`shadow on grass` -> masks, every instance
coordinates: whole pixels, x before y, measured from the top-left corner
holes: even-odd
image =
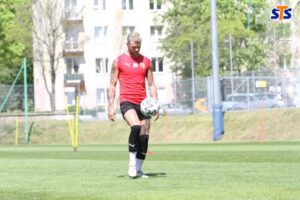
[[[167,177],[167,174],[162,172],[158,173],[146,173],[144,174],[150,178],[163,178]],[[123,177],[127,178],[129,176],[127,175],[121,175],[117,177],[120,178],[125,178]],[[135,178],[131,178],[133,179],[137,179],[140,177],[133,177]]]
[[[147,176],[155,178],[156,177],[167,177],[167,174],[165,173],[145,173],[146,176],[147,174]]]

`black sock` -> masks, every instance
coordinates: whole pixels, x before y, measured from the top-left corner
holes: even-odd
[[[138,150],[136,158],[137,157],[138,159],[145,160],[148,147],[148,143],[149,137],[148,135],[141,135],[140,137],[139,135],[140,147],[141,145],[140,151]]]
[[[139,141],[139,135],[141,130],[141,126],[139,125],[133,125],[135,126],[131,126],[131,131],[129,137],[129,152],[137,152],[138,149],[140,149],[140,145],[138,139]]]

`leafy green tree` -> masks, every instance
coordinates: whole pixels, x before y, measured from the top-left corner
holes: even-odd
[[[0,62],[0,83],[5,84],[11,84],[15,78],[24,58],[25,57],[29,58],[28,67],[28,75],[29,83],[33,83],[32,68],[32,41],[31,37],[32,33],[31,24],[31,8],[30,10],[31,0],[0,0]],[[22,83],[22,78],[18,79],[18,83]]]
[[[25,57],[27,58],[27,78],[28,84],[33,84],[33,58],[32,37],[32,12],[31,8],[32,4],[32,0],[24,0],[20,1],[16,6],[15,4],[16,14],[16,19],[15,26],[11,33],[9,34],[14,38],[16,38],[18,42],[22,44],[24,47],[21,57],[21,60]],[[23,84],[23,76],[22,76],[19,81],[20,84]],[[20,65],[19,62],[18,65]]]
[[[194,58],[195,66],[195,76],[206,76],[211,74],[211,40],[210,7],[210,0],[172,0],[172,7],[163,16],[164,21],[168,24],[166,32],[167,36],[163,41],[162,48],[166,54],[174,63],[173,69],[184,78],[191,78],[191,44],[193,43]],[[259,0],[254,0],[250,1],[246,0],[235,1],[221,0],[217,0],[218,31],[220,67],[222,73],[228,73],[230,64],[229,57],[229,37],[232,37],[233,64],[234,62],[233,70],[239,72],[243,70],[251,70],[259,68],[265,65],[265,56],[267,53],[268,46],[264,41],[265,26],[262,22],[266,20],[264,15],[265,1]]]

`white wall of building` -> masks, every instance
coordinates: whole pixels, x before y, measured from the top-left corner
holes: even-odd
[[[143,39],[141,53],[149,58],[158,57],[164,57],[162,53],[159,49],[160,42],[151,37],[151,26],[163,26],[156,18],[167,9],[163,4],[161,9],[155,10],[150,10],[149,5],[149,0],[133,0],[133,10],[122,10],[122,0],[105,0],[106,10],[96,9],[93,0],[77,0],[76,11],[80,11],[82,18],[82,22],[70,22],[68,26],[74,28],[70,28],[72,35],[77,28],[79,34],[75,37],[83,46],[83,54],[75,57],[79,60],[79,73],[84,74],[86,89],[86,94],[80,97],[80,107],[91,109],[101,105],[106,107],[106,91],[109,85],[110,69],[114,58],[125,51],[126,47],[125,42],[126,37],[123,37],[122,31],[122,27],[127,26],[134,26],[136,31],[140,33]],[[158,90],[161,103],[167,103],[171,102],[173,98],[172,81],[172,74],[167,59],[164,58],[163,72],[154,72],[154,76]],[[50,103],[48,99],[39,69],[40,67],[38,62],[35,62],[34,71],[36,111],[45,111],[50,109]],[[65,58],[61,60],[60,71],[57,77],[56,90],[56,110],[64,110],[66,105],[65,99],[64,74],[67,73],[67,68]],[[96,58],[108,58],[108,69],[96,74]],[[97,39],[95,35],[95,27],[107,27],[107,34],[104,39],[100,37]],[[69,4],[73,0],[62,0]],[[102,0],[97,1],[101,4]],[[163,30],[161,38],[164,34]]]

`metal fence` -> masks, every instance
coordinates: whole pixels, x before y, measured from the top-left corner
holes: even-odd
[[[13,113],[23,112],[24,110],[24,85],[15,85],[12,89],[10,85],[0,85],[0,104],[1,108],[3,106],[1,113],[10,113],[15,112]],[[32,85],[28,85],[27,90],[28,94],[27,99],[28,97],[28,111],[34,111],[34,86]],[[10,89],[11,91],[10,95],[9,93]],[[6,102],[3,101],[6,99]]]
[[[283,73],[273,73],[274,76],[267,76],[263,73],[253,72],[248,72],[241,75],[221,77],[220,83],[221,89],[221,95],[223,103],[223,109],[225,106],[225,111],[238,110],[256,110],[262,108],[300,107],[300,77],[295,73],[289,74]],[[166,111],[170,114],[208,113],[212,111],[213,98],[212,81],[212,77],[207,77],[203,78],[198,78],[193,81],[191,79],[175,81],[173,85],[173,90],[175,98],[171,103],[161,105],[162,112]],[[24,85],[16,85],[13,89],[1,113],[16,113],[24,111]],[[30,112],[34,112],[34,85],[28,85],[28,109]],[[81,107],[80,114],[85,115],[93,115],[93,117],[102,116],[106,117],[105,108],[96,110],[92,112]],[[11,86],[4,85],[0,85],[0,104],[1,106]]]
[[[248,74],[241,76],[221,77],[220,84],[224,111],[239,110],[253,110],[271,108],[294,107],[300,107],[300,76],[264,76],[253,73],[251,76]],[[213,102],[212,78],[210,77],[195,79],[194,84],[192,80],[184,80],[176,82],[176,102],[173,109],[179,112],[186,113],[211,112]],[[193,83],[195,87],[191,87]]]

